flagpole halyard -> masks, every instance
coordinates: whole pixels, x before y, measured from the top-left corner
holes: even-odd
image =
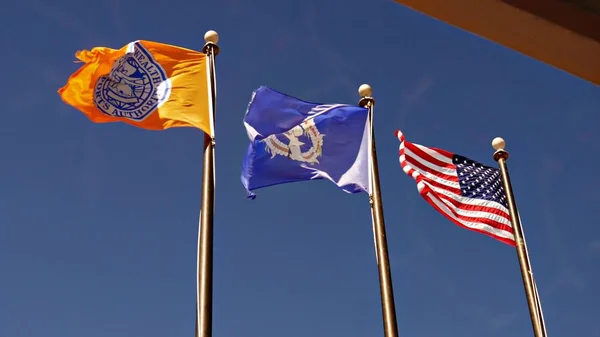
[[[375,142],[373,122],[373,114],[375,101],[372,95],[372,88],[366,84],[362,84],[358,90],[361,97],[358,104],[368,109],[369,135],[369,190],[374,236],[376,256],[378,267],[384,330],[385,337],[398,337],[397,323],[392,281],[388,251],[380,188],[378,166]]]
[[[514,196],[506,162],[510,154],[505,149],[505,140],[499,137],[495,137],[492,142],[492,146],[495,151],[493,156],[494,160],[498,162],[504,189],[506,194],[508,206],[514,233],[517,253],[528,305],[535,337],[546,337],[546,332],[543,326],[543,319],[541,313],[541,304],[536,290],[530,263],[523,231]]]
[[[215,145],[214,128],[214,123],[216,108],[216,91],[215,56],[220,52],[217,44],[219,37],[217,32],[211,30],[204,35],[205,43],[203,51],[207,56],[209,84],[209,109],[211,129],[211,135],[204,133],[204,147],[201,208],[198,235],[197,262],[196,332],[195,337],[212,337],[213,267],[213,224],[215,181],[214,149]]]

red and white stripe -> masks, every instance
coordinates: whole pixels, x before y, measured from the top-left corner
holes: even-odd
[[[419,194],[439,212],[459,226],[488,235],[498,240],[513,246],[516,245],[508,209],[499,203],[491,201],[466,197],[461,194],[458,175],[453,160],[453,154],[447,151],[435,148],[431,148],[405,141],[404,136],[399,130],[395,132],[400,141],[399,160],[403,171],[416,180]]]

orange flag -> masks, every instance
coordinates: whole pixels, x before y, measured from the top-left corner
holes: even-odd
[[[175,46],[148,41],[139,40],[130,43],[118,50],[105,47],[96,47],[91,50],[78,51],[75,57],[85,64],[70,76],[65,86],[58,91],[63,101],[81,111],[94,123],[123,122],[148,130],[163,130],[173,127],[196,127],[211,135],[212,125],[209,106],[210,102],[209,83],[206,54]]]

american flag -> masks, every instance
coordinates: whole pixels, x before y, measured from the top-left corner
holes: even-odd
[[[465,228],[488,235],[498,240],[514,246],[515,241],[505,194],[501,179],[500,172],[497,168],[489,167],[468,158],[440,149],[427,147],[406,141],[402,132],[396,131],[397,136],[400,141],[399,160],[403,171],[416,180],[419,194],[438,211],[454,223]]]

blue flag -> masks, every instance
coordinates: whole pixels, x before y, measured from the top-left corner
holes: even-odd
[[[368,109],[356,106],[343,104],[320,104],[303,101],[263,86],[254,91],[245,116],[244,122],[250,141],[243,163],[241,179],[251,198],[256,197],[252,190],[279,184],[320,179],[328,179],[348,193],[369,192],[368,151]]]

